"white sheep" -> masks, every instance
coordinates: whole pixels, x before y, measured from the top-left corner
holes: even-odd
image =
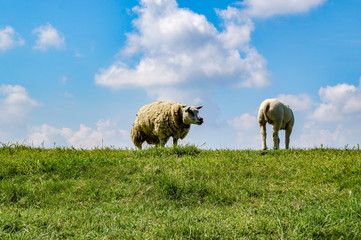
[[[134,145],[140,149],[142,149],[143,142],[145,141],[149,144],[154,144],[164,146],[171,136],[173,139],[173,145],[176,146],[179,139],[183,139],[188,133],[190,129],[190,124],[202,125],[204,119],[199,116],[199,110],[203,106],[192,107],[182,104],[169,101],[157,101],[143,106],[138,112],[135,121],[131,130],[131,137]]]
[[[278,136],[279,130],[286,130],[285,139],[285,146],[287,150],[289,147],[290,137],[295,120],[293,113],[290,106],[276,99],[265,99],[261,104],[259,110],[258,116],[258,120],[261,130],[261,136],[263,145],[262,149],[265,150],[267,149],[266,142],[266,124],[267,122],[272,125],[272,129],[273,147],[274,149],[278,149],[280,140]]]

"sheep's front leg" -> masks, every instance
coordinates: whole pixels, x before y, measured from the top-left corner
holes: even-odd
[[[273,144],[273,149],[279,149],[279,142],[280,144],[279,136],[280,124],[276,124],[276,123],[272,126],[272,130]]]
[[[158,139],[160,140],[160,146],[164,147],[167,142],[169,138],[162,138]]]
[[[173,138],[173,146],[177,146],[178,140],[178,138]]]
[[[266,124],[260,124],[261,131],[262,145],[262,150],[267,150],[266,139],[267,134],[266,131]]]

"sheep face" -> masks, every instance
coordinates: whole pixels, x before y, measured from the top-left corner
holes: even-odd
[[[195,124],[200,125],[203,123],[203,119],[199,114],[199,110],[200,108],[201,110],[202,106],[195,107],[185,106],[186,107],[182,107],[182,114],[183,122],[186,124]]]

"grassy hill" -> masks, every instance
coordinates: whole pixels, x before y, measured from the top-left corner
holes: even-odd
[[[320,149],[302,150],[280,150],[267,152],[248,150],[201,150],[193,146],[188,146],[173,148],[153,148],[140,151],[108,149],[82,150],[57,148],[53,149],[32,148],[23,146],[4,146],[0,147],[0,239],[268,239],[361,239],[361,151],[357,150]]]

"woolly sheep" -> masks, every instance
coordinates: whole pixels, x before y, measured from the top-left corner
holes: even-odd
[[[267,149],[266,142],[266,124],[267,122],[272,125],[272,129],[273,147],[274,149],[278,149],[280,140],[278,134],[279,130],[286,130],[285,139],[285,146],[287,150],[289,147],[290,137],[294,123],[295,119],[292,111],[289,105],[286,104],[277,99],[265,99],[261,104],[259,110],[258,116],[258,120],[261,130],[261,136],[263,145],[262,149],[265,150]]]
[[[169,101],[157,101],[143,106],[138,112],[135,121],[131,130],[131,137],[134,144],[137,148],[142,149],[143,142],[145,141],[149,144],[152,144],[164,146],[171,136],[173,139],[173,145],[176,146],[179,139],[183,139],[188,133],[190,129],[190,124],[194,124],[201,125],[203,122],[203,118],[199,116],[199,110],[203,106],[193,107],[178,103]]]

